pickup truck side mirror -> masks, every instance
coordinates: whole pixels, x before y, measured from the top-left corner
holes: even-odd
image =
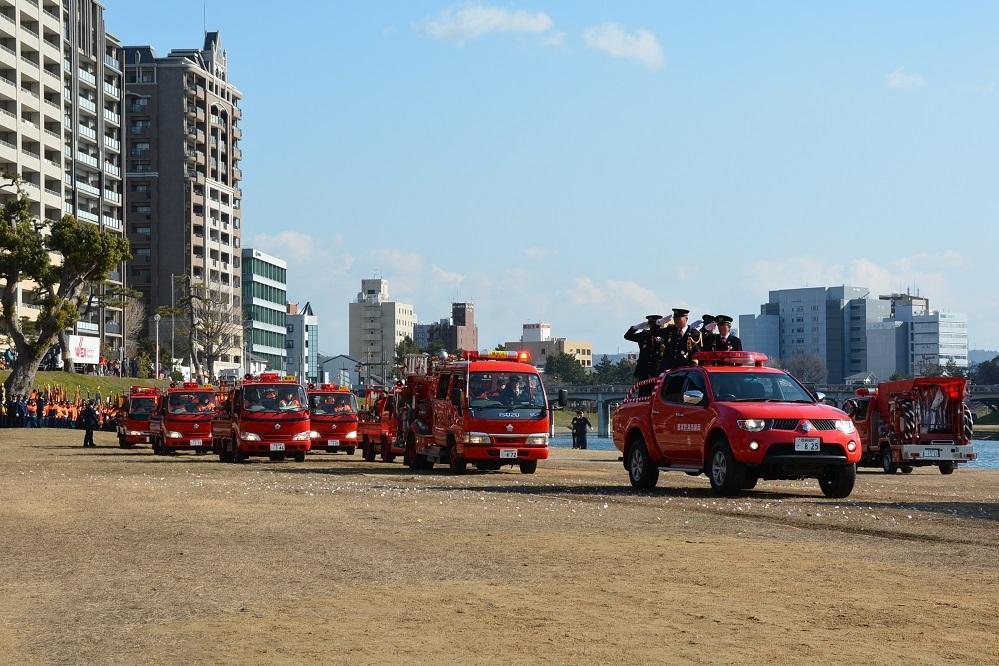
[[[559,406],[564,408],[568,402],[568,390],[564,389],[559,389],[557,402]]]
[[[700,405],[704,399],[704,393],[697,390],[689,390],[684,392],[683,397],[683,403],[691,405]]]
[[[826,394],[821,392],[815,392],[814,395],[815,399],[819,402],[823,402],[826,398]]]

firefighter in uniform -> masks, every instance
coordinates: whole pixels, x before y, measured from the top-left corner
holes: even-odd
[[[673,325],[667,328],[664,335],[664,342],[665,350],[660,371],[667,370],[693,364],[693,355],[702,349],[701,333],[688,325],[689,309],[673,308]]]
[[[716,351],[742,351],[742,344],[740,338],[730,334],[733,318],[725,315],[718,315],[716,319],[719,331],[718,335],[714,338],[711,350]]]
[[[636,363],[635,374],[636,382],[659,374],[664,352],[663,337],[663,325],[665,321],[661,315],[648,315],[645,322],[631,326],[623,336],[627,340],[637,343],[639,347],[639,355]]]
[[[703,326],[700,330],[702,341],[702,351],[708,351],[713,349],[713,342],[717,335],[716,330],[717,328],[716,317],[710,314],[704,314],[701,319]]]

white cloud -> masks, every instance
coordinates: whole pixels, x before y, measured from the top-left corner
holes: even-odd
[[[565,46],[566,36],[564,32],[559,31],[551,34],[542,39],[542,45],[554,48]]]
[[[323,243],[311,235],[292,230],[286,230],[273,234],[258,233],[252,242],[254,248],[284,260],[291,266],[307,266],[311,264],[322,264],[322,270],[338,275],[342,275],[351,269],[355,260],[353,256],[347,253],[331,254],[327,248],[342,246],[342,238],[336,237]]]
[[[436,278],[445,283],[455,285],[462,283],[465,279],[464,275],[459,273],[447,271],[436,265],[431,265],[431,272]]]
[[[900,66],[885,76],[888,87],[895,89],[914,89],[923,87],[926,83],[924,78],[920,74],[914,73],[908,73]]]
[[[546,248],[537,246],[531,246],[526,248],[522,252],[524,257],[533,261],[541,261],[555,253]]]
[[[523,10],[510,10],[484,5],[464,5],[446,9],[434,18],[427,18],[416,26],[418,30],[435,39],[453,41],[461,44],[478,38],[489,33],[514,33],[541,34],[550,30],[555,22],[544,12],[533,13]]]
[[[586,28],[582,35],[585,44],[590,48],[604,52],[612,57],[636,61],[651,69],[660,69],[665,63],[665,58],[662,47],[654,34],[645,28],[641,28],[630,34],[621,26],[611,23],[607,23]]]

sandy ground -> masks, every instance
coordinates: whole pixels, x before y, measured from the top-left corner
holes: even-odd
[[[148,449],[120,450],[110,434],[98,434],[99,448],[84,450],[75,432],[0,430],[0,660],[4,663],[611,663],[998,663],[999,654],[999,472],[960,470],[950,478],[922,469],[910,476],[863,473],[850,500],[825,500],[814,482],[762,482],[754,493],[733,500],[711,497],[706,478],[665,474],[655,492],[636,495],[614,453],[560,450],[531,477],[511,471],[453,476],[444,471],[413,473],[396,464],[365,463],[356,456],[317,454],[305,463],[254,461],[245,465],[222,465],[212,456],[154,457]]]

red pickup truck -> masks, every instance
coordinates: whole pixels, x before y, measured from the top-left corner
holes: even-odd
[[[682,471],[694,476],[705,473],[715,494],[728,495],[754,488],[758,480],[816,478],[825,497],[844,498],[852,492],[861,455],[860,440],[852,421],[840,409],[822,404],[792,376],[783,371],[764,366],[767,356],[753,352],[701,352],[694,356],[698,366],[676,368],[656,378],[637,382],[613,416],[613,441],[622,454],[633,487],[645,490],[655,487],[660,470]]]

